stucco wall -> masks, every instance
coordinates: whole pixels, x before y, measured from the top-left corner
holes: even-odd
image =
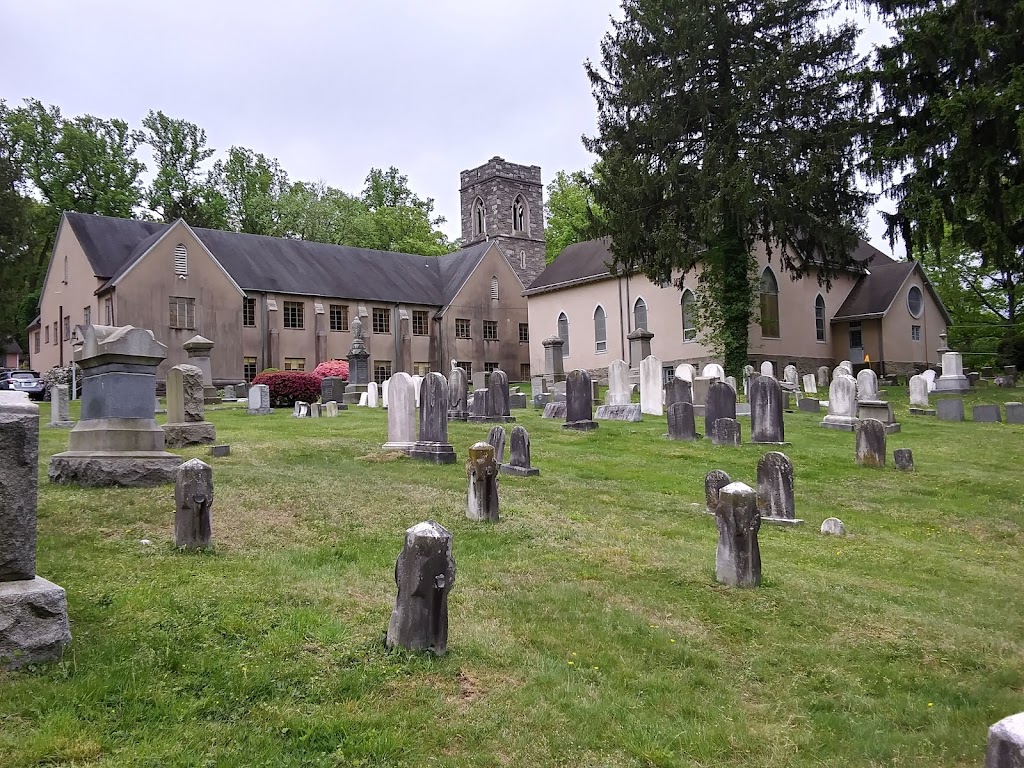
[[[901,364],[900,373],[911,372],[915,366],[939,365],[941,360],[937,350],[940,345],[939,335],[946,330],[944,318],[925,284],[918,266],[910,275],[897,294],[888,313],[882,322],[885,344],[885,360]],[[920,317],[914,318],[909,311],[907,296],[912,286],[916,286],[922,293],[924,300]],[[921,325],[921,341],[913,341],[912,334],[912,325]]]

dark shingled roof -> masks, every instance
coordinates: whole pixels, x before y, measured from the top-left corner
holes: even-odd
[[[565,248],[544,270],[527,289],[526,295],[545,292],[568,286],[581,284],[605,278],[611,275],[608,264],[613,260],[610,248],[611,242],[610,238],[601,238],[573,244]],[[852,255],[853,261],[860,266],[871,264],[891,263],[892,259],[862,239]]]
[[[449,303],[480,261],[491,243],[484,242],[438,258],[207,229],[195,228],[194,232],[238,285],[244,290],[445,306]],[[170,225],[71,213],[68,218],[97,276],[108,278],[108,286],[122,275],[166,232]]]

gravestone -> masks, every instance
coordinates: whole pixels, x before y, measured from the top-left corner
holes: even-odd
[[[775,374],[774,369],[774,365],[769,361],[763,361],[760,366],[760,375],[765,376],[774,377]]]
[[[746,364],[743,369],[743,383],[744,397],[747,398],[749,393],[749,387],[751,380],[755,373],[755,370],[752,365]]]
[[[728,474],[721,470],[716,469],[708,472],[705,478],[705,489],[706,511],[709,514],[714,514],[718,503],[721,489],[729,485],[732,481]]]
[[[456,567],[452,552],[452,534],[446,529],[434,521],[424,521],[406,530],[403,550],[396,561],[395,572],[397,595],[386,637],[386,645],[390,648],[398,647],[416,651],[428,651],[440,656],[446,654],[448,639],[448,595],[454,584]]]
[[[981,378],[988,379],[993,379],[995,375],[993,366],[982,366],[980,373]]]
[[[961,398],[942,398],[937,401],[936,405],[937,419],[944,421],[963,422],[965,417],[964,402]]]
[[[549,380],[553,383],[563,381],[565,376],[564,371],[564,342],[559,336],[554,336],[542,340],[542,347],[544,348],[545,372],[545,378]]]
[[[205,420],[204,415],[205,396],[201,369],[191,365],[179,365],[171,368],[166,376],[167,422],[163,426],[165,437],[165,445],[172,447],[183,447],[193,445],[207,445],[216,442],[216,432],[213,424]]]
[[[759,460],[757,466],[757,506],[763,522],[782,525],[798,525],[804,521],[795,517],[794,473],[792,463],[785,454],[775,451],[764,454]]]
[[[520,392],[515,391],[510,392],[509,403],[511,409],[523,409],[527,408],[527,394]]]
[[[708,363],[702,368],[701,376],[714,379],[720,381],[724,381],[725,377],[724,369],[720,364],[714,363]]]
[[[829,399],[828,412],[820,424],[822,427],[852,432],[857,422],[856,411],[857,406],[856,397],[856,380],[841,371],[832,381],[829,388]]]
[[[876,400],[863,400],[858,403],[857,411],[857,415],[860,420],[873,419],[880,421],[886,425],[886,431],[891,434],[902,431],[899,423],[895,422],[893,411],[891,404],[886,401]]]
[[[486,398],[487,416],[488,421],[514,422],[515,418],[510,415],[511,406],[509,382],[507,374],[500,369],[492,371],[489,375]]]
[[[817,380],[814,374],[805,374],[802,378],[803,390],[805,394],[813,395],[817,395]]]
[[[783,393],[780,383],[772,377],[761,377],[750,383],[751,441],[755,443],[785,443],[783,407]]]
[[[343,378],[330,376],[332,377],[325,377],[321,382],[321,401],[325,403],[331,401],[337,402],[339,410],[347,410],[347,405],[344,400],[348,382]]]
[[[806,397],[798,399],[798,409],[803,412],[816,413],[820,413],[820,400],[813,398],[807,398]]]
[[[692,364],[686,363],[681,363],[676,368],[674,373],[676,378],[688,382],[692,382],[696,375],[696,369]]]
[[[211,353],[214,346],[214,342],[197,334],[182,345],[187,355],[188,364],[197,367],[201,370],[201,379],[203,387],[204,404],[214,404],[222,402],[217,390],[213,384],[212,373]]]
[[[866,368],[857,373],[857,397],[858,401],[877,401],[879,398],[877,376],[873,370]]]
[[[214,497],[213,476],[212,468],[201,460],[194,458],[180,465],[175,483],[175,507],[174,534],[176,547],[190,550],[199,549],[207,549],[211,546],[212,532],[212,506]]]
[[[696,377],[692,383],[692,401],[694,406],[702,408],[706,406],[709,389],[714,380],[703,377]]]
[[[797,367],[789,363],[784,369],[783,382],[786,388],[792,391],[799,391],[799,375]]]
[[[552,402],[545,405],[542,418],[549,419],[559,419],[564,420],[566,417],[566,402],[562,401],[563,402]]]
[[[294,405],[293,417],[298,418],[311,418],[311,411],[310,404],[304,401],[296,401]]]
[[[643,414],[659,416],[663,415],[662,380],[662,361],[650,354],[640,362],[640,400],[641,410]]]
[[[654,334],[643,328],[637,328],[626,336],[629,343],[630,355],[630,361],[642,361],[651,355],[651,344]]]
[[[369,352],[366,348],[363,336],[363,324],[361,318],[357,315],[351,322],[350,327],[352,342],[347,357],[349,365],[349,376],[345,396],[345,402],[358,402],[358,395],[366,391],[366,386],[370,381],[368,360]]]
[[[639,404],[635,403],[621,405],[600,405],[596,410],[594,417],[597,421],[604,420],[633,422],[638,422],[642,421],[642,416]]]
[[[223,389],[223,397],[224,401],[231,402],[235,401],[237,399],[235,391],[234,385],[225,385]]]
[[[469,405],[470,415],[466,420],[472,420],[476,422],[485,422],[487,418],[488,397],[486,388],[477,388],[469,397]]]
[[[487,443],[493,447],[495,460],[499,465],[504,464],[504,458],[507,435],[503,426],[498,425],[491,428],[488,436]]]
[[[272,409],[270,405],[270,399],[269,386],[264,384],[253,385],[249,390],[248,395],[247,413],[250,415],[268,415],[272,413]]]
[[[691,402],[680,401],[674,403],[667,408],[667,435],[669,439],[681,441],[693,441],[699,439],[700,435],[696,432],[694,408]]]
[[[14,393],[0,392],[0,670],[9,670],[25,665],[58,659],[71,638],[68,621],[66,593],[63,589],[36,574],[39,428],[38,406],[24,399],[11,397]]]
[[[146,487],[173,482],[182,459],[165,451],[164,432],[155,420],[156,368],[166,356],[166,347],[156,340],[152,332],[127,326],[121,327],[89,325],[82,327],[83,335],[75,345],[74,357],[82,369],[82,400],[80,422],[69,432],[69,450],[52,456],[49,462],[49,480],[59,484],[76,484],[83,487],[102,486]]]
[[[821,525],[820,530],[822,534],[837,536],[846,536],[846,528],[843,522],[839,518],[831,517],[824,520]]]
[[[929,369],[920,374],[922,378],[926,381],[928,388],[928,392],[931,393],[935,391],[935,382],[937,378],[937,373],[933,370]]]
[[[493,446],[486,442],[478,442],[470,447],[466,468],[468,480],[467,505],[467,518],[476,521],[499,522],[499,508],[498,467]]]
[[[909,381],[910,405],[909,412],[913,415],[935,415],[935,410],[930,407],[928,382],[922,375],[913,375]]]
[[[1024,424],[1024,404],[1016,402],[1005,402],[1006,418],[1006,422],[1009,424]]]
[[[69,397],[69,385],[55,385],[51,390],[51,413],[49,427],[60,428],[73,428],[75,424],[70,418]]]
[[[988,732],[987,747],[984,768],[1024,768],[1024,712],[1006,717],[991,726]]]
[[[380,386],[380,403],[383,408],[388,408],[389,400],[389,396],[390,378],[383,381]]]
[[[883,423],[874,419],[866,419],[858,422],[855,429],[856,439],[856,459],[858,464],[864,466],[871,466],[884,467],[886,460],[886,429]]]
[[[412,376],[412,380],[414,385],[415,397],[415,404],[418,409],[420,406],[420,394],[422,390],[422,382],[424,377],[417,374]]]
[[[530,436],[524,427],[518,425],[512,428],[510,443],[510,463],[500,465],[500,471],[510,474],[522,476],[535,476],[540,474],[540,470],[531,466]]]
[[[739,422],[732,418],[724,417],[716,420],[707,428],[708,434],[711,440],[712,444],[726,446],[739,446],[741,443],[741,428]]]
[[[934,391],[944,393],[960,393],[967,392],[970,388],[970,383],[963,374],[962,357],[959,352],[945,351],[942,355],[942,374],[934,381]]]
[[[727,376],[725,379],[725,383],[732,389],[734,393],[737,393],[737,383],[735,377],[731,376]]]
[[[853,367],[849,360],[841,361],[838,367],[844,369],[848,376],[854,377]]]
[[[532,395],[543,394],[548,392],[547,383],[546,379],[542,376],[533,376],[531,379],[531,391]]]
[[[448,408],[450,421],[467,421],[469,416],[468,401],[468,375],[464,368],[453,365],[448,376],[449,398]]]
[[[532,396],[532,408],[544,410],[543,409],[548,403],[552,402],[552,397],[551,393],[539,393]]]
[[[973,422],[990,423],[1001,422],[1001,411],[999,405],[977,405],[972,407],[972,418]]]
[[[855,379],[849,369],[844,366],[841,364],[832,370],[832,381],[835,381],[837,377],[845,376],[849,376],[854,379],[855,384]]]
[[[827,366],[820,366],[817,370],[817,386],[823,388],[827,387],[830,383],[830,373]]]
[[[914,466],[912,450],[910,449],[896,449],[894,452],[894,462],[897,470],[906,471],[914,471]]]
[[[322,414],[322,408],[320,403],[314,402],[308,404],[309,413],[308,414],[310,418],[321,418]]]
[[[410,457],[438,464],[456,463],[456,455],[452,446],[448,441],[448,426],[447,422],[448,404],[447,380],[441,373],[431,372],[424,377],[420,389],[419,438],[409,452]]]
[[[325,417],[334,418],[338,416],[339,410],[338,403],[334,401],[329,401],[323,404],[323,414]]]
[[[756,493],[748,486],[740,482],[733,482],[721,489],[715,511],[719,535],[716,556],[716,581],[734,587],[759,587],[761,578],[761,562],[758,539],[761,517],[758,511]]]
[[[566,381],[566,421],[562,428],[583,431],[596,430],[599,426],[593,419],[593,407],[591,379],[587,371],[579,369],[569,372]]]
[[[614,360],[609,367],[609,380],[608,389],[605,395],[604,405],[628,405],[631,401],[631,395],[629,377],[630,373],[628,364],[622,360]]]
[[[379,408],[379,385],[374,380],[367,383],[367,399],[366,406],[370,408]]]
[[[219,458],[230,456],[230,444],[223,444],[219,445],[210,446],[209,451],[209,455]]]
[[[713,433],[712,426],[716,420],[723,418],[736,419],[736,395],[728,385],[719,381],[712,381],[709,387],[704,410],[705,422],[705,432],[709,435]]]
[[[417,437],[415,400],[413,379],[408,373],[398,372],[391,377],[389,388],[388,429],[388,440],[381,448],[386,451],[399,451],[408,454],[415,444]]]
[[[679,402],[687,402],[692,404],[692,382],[673,377],[665,386],[665,407],[668,408],[673,404]]]

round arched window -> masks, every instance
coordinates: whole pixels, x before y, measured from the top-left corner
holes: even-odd
[[[908,291],[907,300],[909,312],[915,318],[920,317],[923,309],[923,296],[920,288],[916,286],[912,286]]]

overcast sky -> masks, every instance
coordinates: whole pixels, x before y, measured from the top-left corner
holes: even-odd
[[[545,185],[558,170],[582,170],[594,161],[579,139],[595,130],[595,106],[582,65],[587,58],[594,59],[619,0],[295,0],[291,3],[225,0],[146,2],[139,0],[0,0],[0,97],[15,105],[28,96],[59,106],[67,117],[85,113],[124,118],[135,128],[151,108],[194,122],[206,130],[210,146],[221,151],[238,144],[277,158],[293,180],[317,180],[357,194],[370,167],[398,166],[419,196],[434,198],[449,235],[459,236],[459,173],[498,155],[510,161],[541,166]],[[871,216],[870,240],[889,254],[878,216]],[[868,29],[871,40],[882,34],[878,27]]]

